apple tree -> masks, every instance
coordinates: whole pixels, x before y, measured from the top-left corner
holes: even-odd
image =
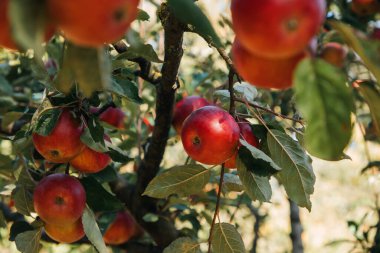
[[[0,0],[0,169],[2,194],[0,206],[0,225],[8,230],[9,239],[20,252],[35,253],[56,243],[68,244],[73,252],[122,252],[137,253],[204,252],[227,253],[248,251],[241,229],[245,224],[236,218],[245,207],[256,220],[251,252],[256,252],[260,226],[265,220],[265,215],[259,211],[261,203],[270,202],[273,191],[284,191],[290,201],[291,211],[293,252],[303,252],[298,207],[312,211],[311,197],[316,179],[312,165],[312,157],[333,161],[350,158],[345,154],[355,126],[359,127],[366,141],[379,142],[380,132],[380,31],[375,21],[380,14],[380,2],[375,0],[305,0],[285,1],[231,0],[230,13],[221,13],[215,23],[209,20],[203,3],[190,0],[144,1],[132,0],[64,1]],[[374,252],[379,248],[380,240],[376,235],[367,248]],[[372,160],[368,167],[376,167],[380,163]]]

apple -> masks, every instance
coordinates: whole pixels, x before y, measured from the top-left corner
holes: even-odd
[[[176,104],[174,110],[173,118],[172,122],[173,126],[178,134],[181,134],[182,125],[185,119],[194,111],[200,108],[211,104],[205,99],[201,97],[197,96],[189,96],[184,98],[177,103]]]
[[[212,165],[220,164],[224,162],[234,155],[238,147],[240,130],[238,125],[232,116],[224,110],[215,106],[205,106],[192,112],[184,122],[182,129],[181,137],[184,148],[188,155],[193,159],[201,163]]]
[[[108,107],[106,110],[99,115],[99,119],[104,122],[115,127],[115,128],[122,129],[124,128],[125,113],[119,108],[112,107]],[[100,110],[98,109],[100,108],[92,108],[91,107],[90,112],[95,113]]]
[[[60,225],[71,224],[77,221],[81,217],[86,205],[86,194],[84,189],[80,182],[74,177],[64,174],[52,174],[42,179],[36,187],[34,191],[33,198],[34,208],[36,212],[42,220],[53,225]]]
[[[257,148],[259,147],[259,142],[258,140],[252,131],[252,129],[250,125],[247,121],[244,120],[242,121],[237,122],[239,126],[240,132],[240,138],[246,141],[251,145]],[[238,154],[237,151],[236,152],[230,159],[225,162],[225,167],[228,168],[236,168],[236,158]]]
[[[84,146],[80,140],[80,137],[83,131],[83,127],[80,121],[74,117],[71,111],[67,109],[63,109],[61,114],[54,128],[51,133],[47,136],[43,136],[33,132],[33,143],[36,149],[46,160],[57,163],[66,163],[81,152]]]
[[[111,159],[109,155],[105,153],[98,152],[86,146],[79,154],[70,161],[70,165],[76,169],[78,171],[85,173],[96,173],[106,168],[111,161]],[[111,139],[106,135],[105,134],[104,138],[106,141],[111,142]]]
[[[341,69],[344,65],[347,54],[347,50],[341,44],[334,42],[327,42],[323,47],[320,54],[320,57],[331,64]]]
[[[325,0],[265,0],[260,1],[248,0],[232,0],[231,8],[233,28],[237,37],[246,50],[260,57],[271,58],[288,58],[300,54],[307,46],[314,35],[316,35],[324,20],[326,8]]]
[[[351,11],[360,17],[368,16],[376,14],[380,9],[380,3],[375,0],[352,0],[351,5]]]
[[[291,88],[293,81],[293,74],[296,67],[301,60],[306,57],[306,53],[304,51],[296,55],[289,58],[274,59],[266,58],[248,52],[240,43],[236,38],[232,48],[232,58],[235,66],[239,74],[248,82],[258,87],[263,88],[284,89]]]
[[[378,40],[380,40],[380,29],[379,27],[375,27],[372,32],[371,35],[371,39]]]
[[[62,30],[65,37],[78,45],[92,47],[100,47],[107,43],[112,43],[122,38],[128,29],[131,23],[137,16],[139,0],[98,0],[95,5],[93,0],[88,0],[65,1],[59,0],[47,0],[47,6],[50,17],[55,24]]]
[[[77,241],[83,238],[85,234],[83,227],[81,218],[76,221],[77,222],[60,225],[45,223],[44,227],[47,235],[54,240],[61,243],[72,243]]]
[[[136,223],[134,219],[130,213],[126,211],[120,211],[122,212],[118,212],[115,219],[108,228],[103,236],[104,241],[106,244],[113,245],[119,245],[127,242],[130,238],[134,236],[136,232]]]

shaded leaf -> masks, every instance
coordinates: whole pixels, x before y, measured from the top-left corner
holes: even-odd
[[[29,216],[30,216],[30,213],[34,211],[33,199],[33,195],[31,191],[26,188],[22,186],[18,186],[13,190],[12,195],[13,198],[15,203],[15,206],[18,212],[24,215]]]
[[[223,186],[227,191],[231,191],[240,192],[244,190],[243,184],[242,183],[238,175],[233,174],[229,173],[225,173],[224,175]],[[219,176],[215,178],[218,180],[220,179],[220,176]]]
[[[107,90],[117,95],[127,99],[135,103],[139,104],[143,103],[143,101],[139,96],[137,85],[133,82],[129,80],[125,79],[114,79],[112,83],[112,86],[108,87],[108,89]]]
[[[145,11],[141,9],[138,9],[138,13],[136,19],[136,20],[145,21],[149,21],[150,17],[148,13]]]
[[[243,185],[245,191],[249,197],[253,200],[258,200],[261,202],[269,202],[272,195],[272,191],[271,186],[269,182],[269,178],[264,176],[259,176],[253,173],[252,171],[248,170],[246,166],[240,158],[241,157],[237,157],[236,161],[238,174]]]
[[[157,176],[150,182],[145,191],[142,195],[147,195],[151,197],[158,198],[165,198],[173,194],[177,194],[179,196],[188,196],[200,192],[209,180],[212,173],[207,169],[200,165],[185,165],[183,166],[177,166],[172,168]]]
[[[4,77],[0,75],[0,95],[10,95],[10,97],[13,93],[13,89],[11,85],[8,81],[8,80],[4,78]]]
[[[42,232],[42,228],[41,228],[30,231],[26,231],[17,235],[15,239],[16,246],[19,251],[23,253],[38,253],[42,247],[40,243],[41,236]]]
[[[294,140],[286,134],[277,130],[272,130],[268,132],[268,146],[272,158],[282,169],[276,176],[284,186],[289,198],[302,207],[306,207],[310,211],[312,205],[310,199],[310,195],[314,192],[315,176],[309,158],[298,142]]]
[[[367,103],[370,109],[370,111],[373,121],[374,127],[378,135],[380,136],[380,102],[379,104],[380,98],[380,92],[375,87],[372,83],[365,82],[361,82],[358,86],[358,88],[364,99]]]
[[[51,133],[55,126],[59,118],[62,111],[59,109],[55,108],[53,109],[49,109],[45,111],[40,114],[36,125],[34,131],[40,135],[44,136],[48,136]]]
[[[93,136],[90,131],[89,128],[85,128],[80,138],[81,142],[92,149],[92,150],[103,153],[108,151],[107,147],[103,144],[105,144],[103,139],[103,142],[97,142],[95,141]]]
[[[169,246],[164,249],[163,253],[201,253],[200,247],[198,243],[190,238],[186,237],[181,237],[172,242]]]
[[[7,226],[6,220],[4,216],[4,214],[2,210],[0,210],[0,227],[2,228],[6,228]]]
[[[21,220],[19,221],[15,221],[12,225],[10,229],[9,238],[10,241],[15,241],[15,239],[17,235],[27,231],[32,231],[34,228],[28,222]]]
[[[340,160],[343,155],[343,151],[349,142],[352,134],[351,113],[354,109],[353,98],[351,89],[347,86],[344,74],[337,68],[320,59],[305,59],[298,65],[295,76],[295,95],[298,108],[308,123],[305,133],[305,146],[307,150],[311,155],[327,160]]]
[[[241,236],[233,225],[226,223],[216,223],[212,237],[212,247],[214,252],[223,253],[245,253],[246,251],[244,244],[244,243]]]
[[[19,119],[25,114],[21,112],[7,112],[7,113],[3,115],[3,117],[1,121],[1,127],[2,129],[6,129],[10,124]],[[1,75],[0,77],[1,79]]]
[[[106,143],[109,151],[107,153],[111,158],[114,162],[125,163],[127,163],[134,160],[128,156],[127,152],[126,152],[118,147],[108,142]]]
[[[108,252],[101,233],[97,223],[96,222],[95,216],[91,209],[87,206],[83,213],[82,218],[82,222],[85,233],[90,242],[95,246],[99,253],[106,253]]]
[[[117,56],[117,59],[124,59],[133,60],[140,57],[146,59],[147,61],[159,63],[163,63],[163,61],[159,58],[157,54],[154,50],[151,44],[137,44],[131,46],[127,48],[125,52],[122,53]]]

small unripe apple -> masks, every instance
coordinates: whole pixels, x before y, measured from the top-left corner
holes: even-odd
[[[47,0],[48,11],[52,20],[63,31],[64,36],[76,44],[83,46],[96,47],[100,47],[107,43],[111,43],[121,39],[128,29],[131,23],[137,16],[139,0],[98,0],[95,5],[93,0],[88,0],[65,1],[59,0]]]
[[[257,148],[259,147],[259,142],[255,135],[254,134],[251,127],[248,122],[243,120],[244,121],[241,121],[237,122],[239,126],[240,132],[240,138],[244,140],[250,144],[251,145]],[[236,158],[238,154],[237,150],[236,152],[230,159],[225,162],[225,167],[228,168],[236,168]],[[240,142],[239,145],[240,147]]]
[[[192,112],[184,122],[182,129],[181,137],[184,148],[187,153],[192,159],[205,164],[214,165],[221,164],[230,158],[236,151],[238,146],[240,129],[238,125],[232,116],[227,112],[222,109],[215,106],[206,106]]]
[[[79,154],[70,161],[71,166],[72,166],[77,170],[84,173],[96,173],[106,168],[111,161],[111,159],[109,155],[105,153],[98,152],[86,146]],[[111,142],[111,140],[106,134],[104,138],[107,142]]]
[[[236,38],[232,48],[232,58],[235,66],[238,72],[243,78],[243,79],[251,84],[261,88],[286,89],[291,87],[293,82],[293,74],[296,67],[301,60],[306,57],[306,53],[302,52],[289,58],[283,58],[277,59],[265,58],[248,52],[240,43]]]
[[[78,119],[74,118],[71,111],[66,109],[62,111],[62,112],[54,128],[51,133],[47,136],[43,136],[33,132],[33,141],[34,145],[37,150],[46,160],[57,163],[67,163],[74,157],[80,153],[84,146],[80,140],[80,137],[83,131],[83,127],[81,123]]]
[[[247,50],[258,56],[266,58],[288,58],[299,54],[306,48],[313,36],[315,36],[324,21],[326,7],[325,0],[244,0],[233,0],[231,4],[231,8],[233,28],[238,39]]]
[[[103,236],[104,241],[106,244],[113,245],[119,245],[127,242],[130,238],[134,236],[136,232],[136,223],[134,219],[129,212],[123,211],[119,212],[118,211],[116,218],[108,228]]]
[[[181,134],[182,125],[185,119],[194,111],[200,108],[211,104],[205,99],[201,97],[197,96],[189,96],[184,98],[177,103],[176,104],[174,110],[173,118],[172,122],[173,126],[178,134]]]
[[[347,54],[347,50],[341,44],[334,42],[329,42],[324,45],[319,56],[323,59],[333,65],[339,68],[343,68]]]
[[[53,225],[60,225],[73,224],[82,216],[86,203],[86,194],[84,189],[80,182],[75,178],[65,174],[52,174],[42,179],[35,188],[33,198],[34,208],[36,212],[42,220]]]
[[[72,243],[77,241],[83,238],[85,234],[82,223],[81,218],[79,220],[73,223],[69,223],[61,225],[52,224],[48,223],[45,223],[44,227],[47,235],[54,240],[61,243]]]

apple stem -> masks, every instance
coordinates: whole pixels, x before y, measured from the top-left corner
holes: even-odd
[[[66,165],[65,174],[69,175],[69,173],[70,163],[67,163]]]

